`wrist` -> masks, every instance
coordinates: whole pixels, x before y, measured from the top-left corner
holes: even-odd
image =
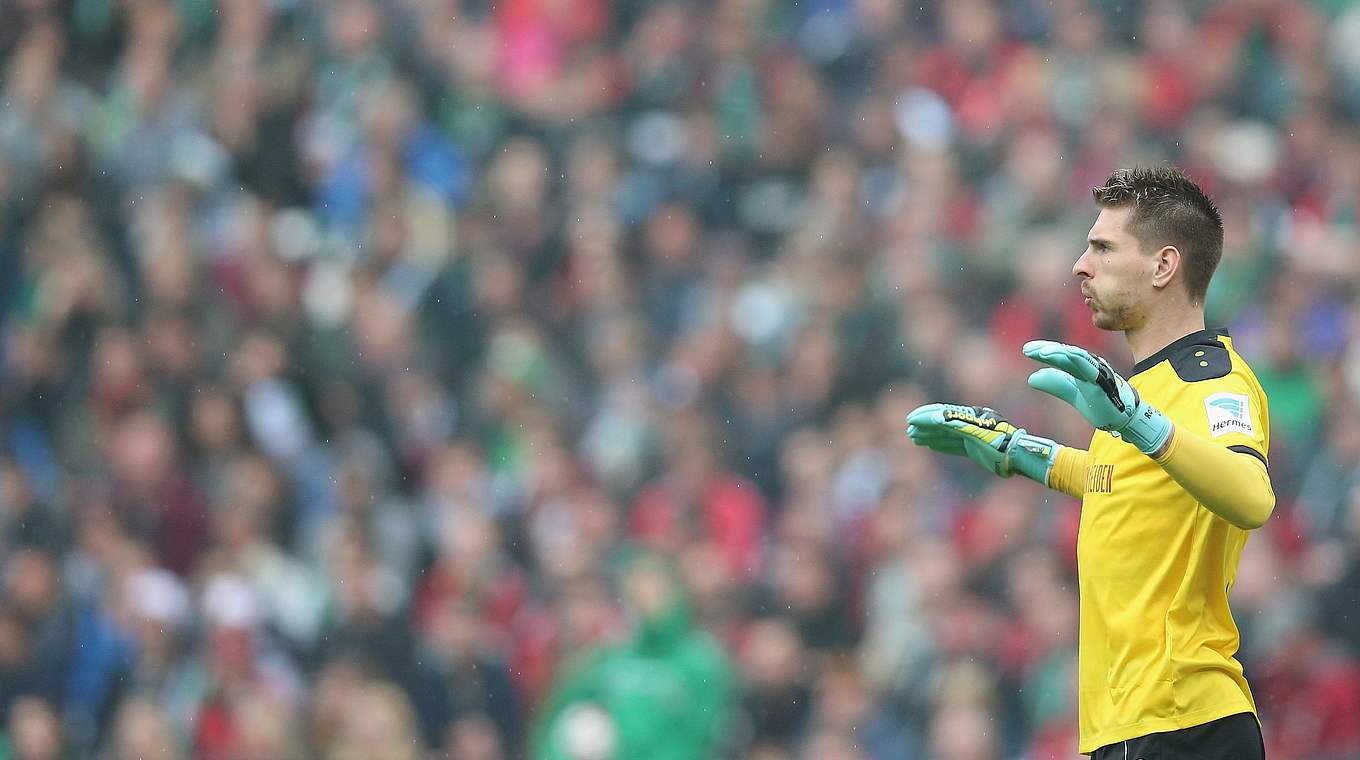
[[[1148,452],[1148,456],[1160,464],[1165,461],[1173,447],[1176,432],[1174,423],[1170,426],[1170,430],[1163,443],[1152,452]]]
[[[1136,447],[1142,453],[1153,456],[1170,445],[1174,426],[1169,418],[1156,408],[1140,402],[1135,410],[1135,414],[1128,424],[1115,433]]]
[[[1004,466],[1008,473],[1017,473],[1046,486],[1060,446],[1052,440],[1031,435],[1022,429],[1016,432],[1006,450]]]

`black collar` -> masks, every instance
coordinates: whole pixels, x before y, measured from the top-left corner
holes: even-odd
[[[1210,345],[1219,346],[1218,336],[1229,336],[1228,330],[1224,328],[1212,328],[1194,332],[1180,338],[1151,355],[1136,363],[1133,368],[1132,375],[1136,375],[1159,364],[1160,362],[1169,358],[1182,349],[1193,346]]]

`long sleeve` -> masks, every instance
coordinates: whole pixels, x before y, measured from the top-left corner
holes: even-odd
[[[1203,506],[1239,528],[1251,530],[1264,524],[1274,509],[1275,497],[1266,466],[1256,455],[1243,453],[1217,445],[1194,433],[1177,426],[1164,452],[1154,460],[1178,483]]]
[[[1088,450],[1062,446],[1057,451],[1053,467],[1048,477],[1048,487],[1077,498],[1083,498],[1088,456]]]

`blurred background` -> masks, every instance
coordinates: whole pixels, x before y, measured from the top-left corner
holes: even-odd
[[[1088,192],[1118,166],[1173,160],[1217,199],[1226,223],[1225,253],[1207,303],[1211,326],[1228,326],[1271,397],[1276,516],[1248,542],[1232,599],[1273,760],[1360,758],[1360,129],[1360,4],[1351,1],[801,0],[3,0],[0,16],[0,752],[4,760],[540,759],[997,760],[1075,757],[1076,501],[909,446],[904,412],[929,399],[989,404],[1033,431],[1084,447],[1091,433],[1072,410],[1026,389],[1022,342],[1040,337],[1078,343],[1129,369],[1123,338],[1094,330],[1069,271],[1096,211]]]

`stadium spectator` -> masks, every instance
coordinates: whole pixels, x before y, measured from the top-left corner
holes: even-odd
[[[586,760],[590,758],[646,756],[677,759],[710,756],[718,750],[729,728],[728,707],[733,678],[727,658],[710,635],[694,628],[687,600],[676,570],[659,557],[645,554],[627,560],[620,582],[627,610],[637,619],[629,642],[582,652],[577,659],[565,665],[564,676],[546,702],[536,728],[531,756],[548,760]]]

